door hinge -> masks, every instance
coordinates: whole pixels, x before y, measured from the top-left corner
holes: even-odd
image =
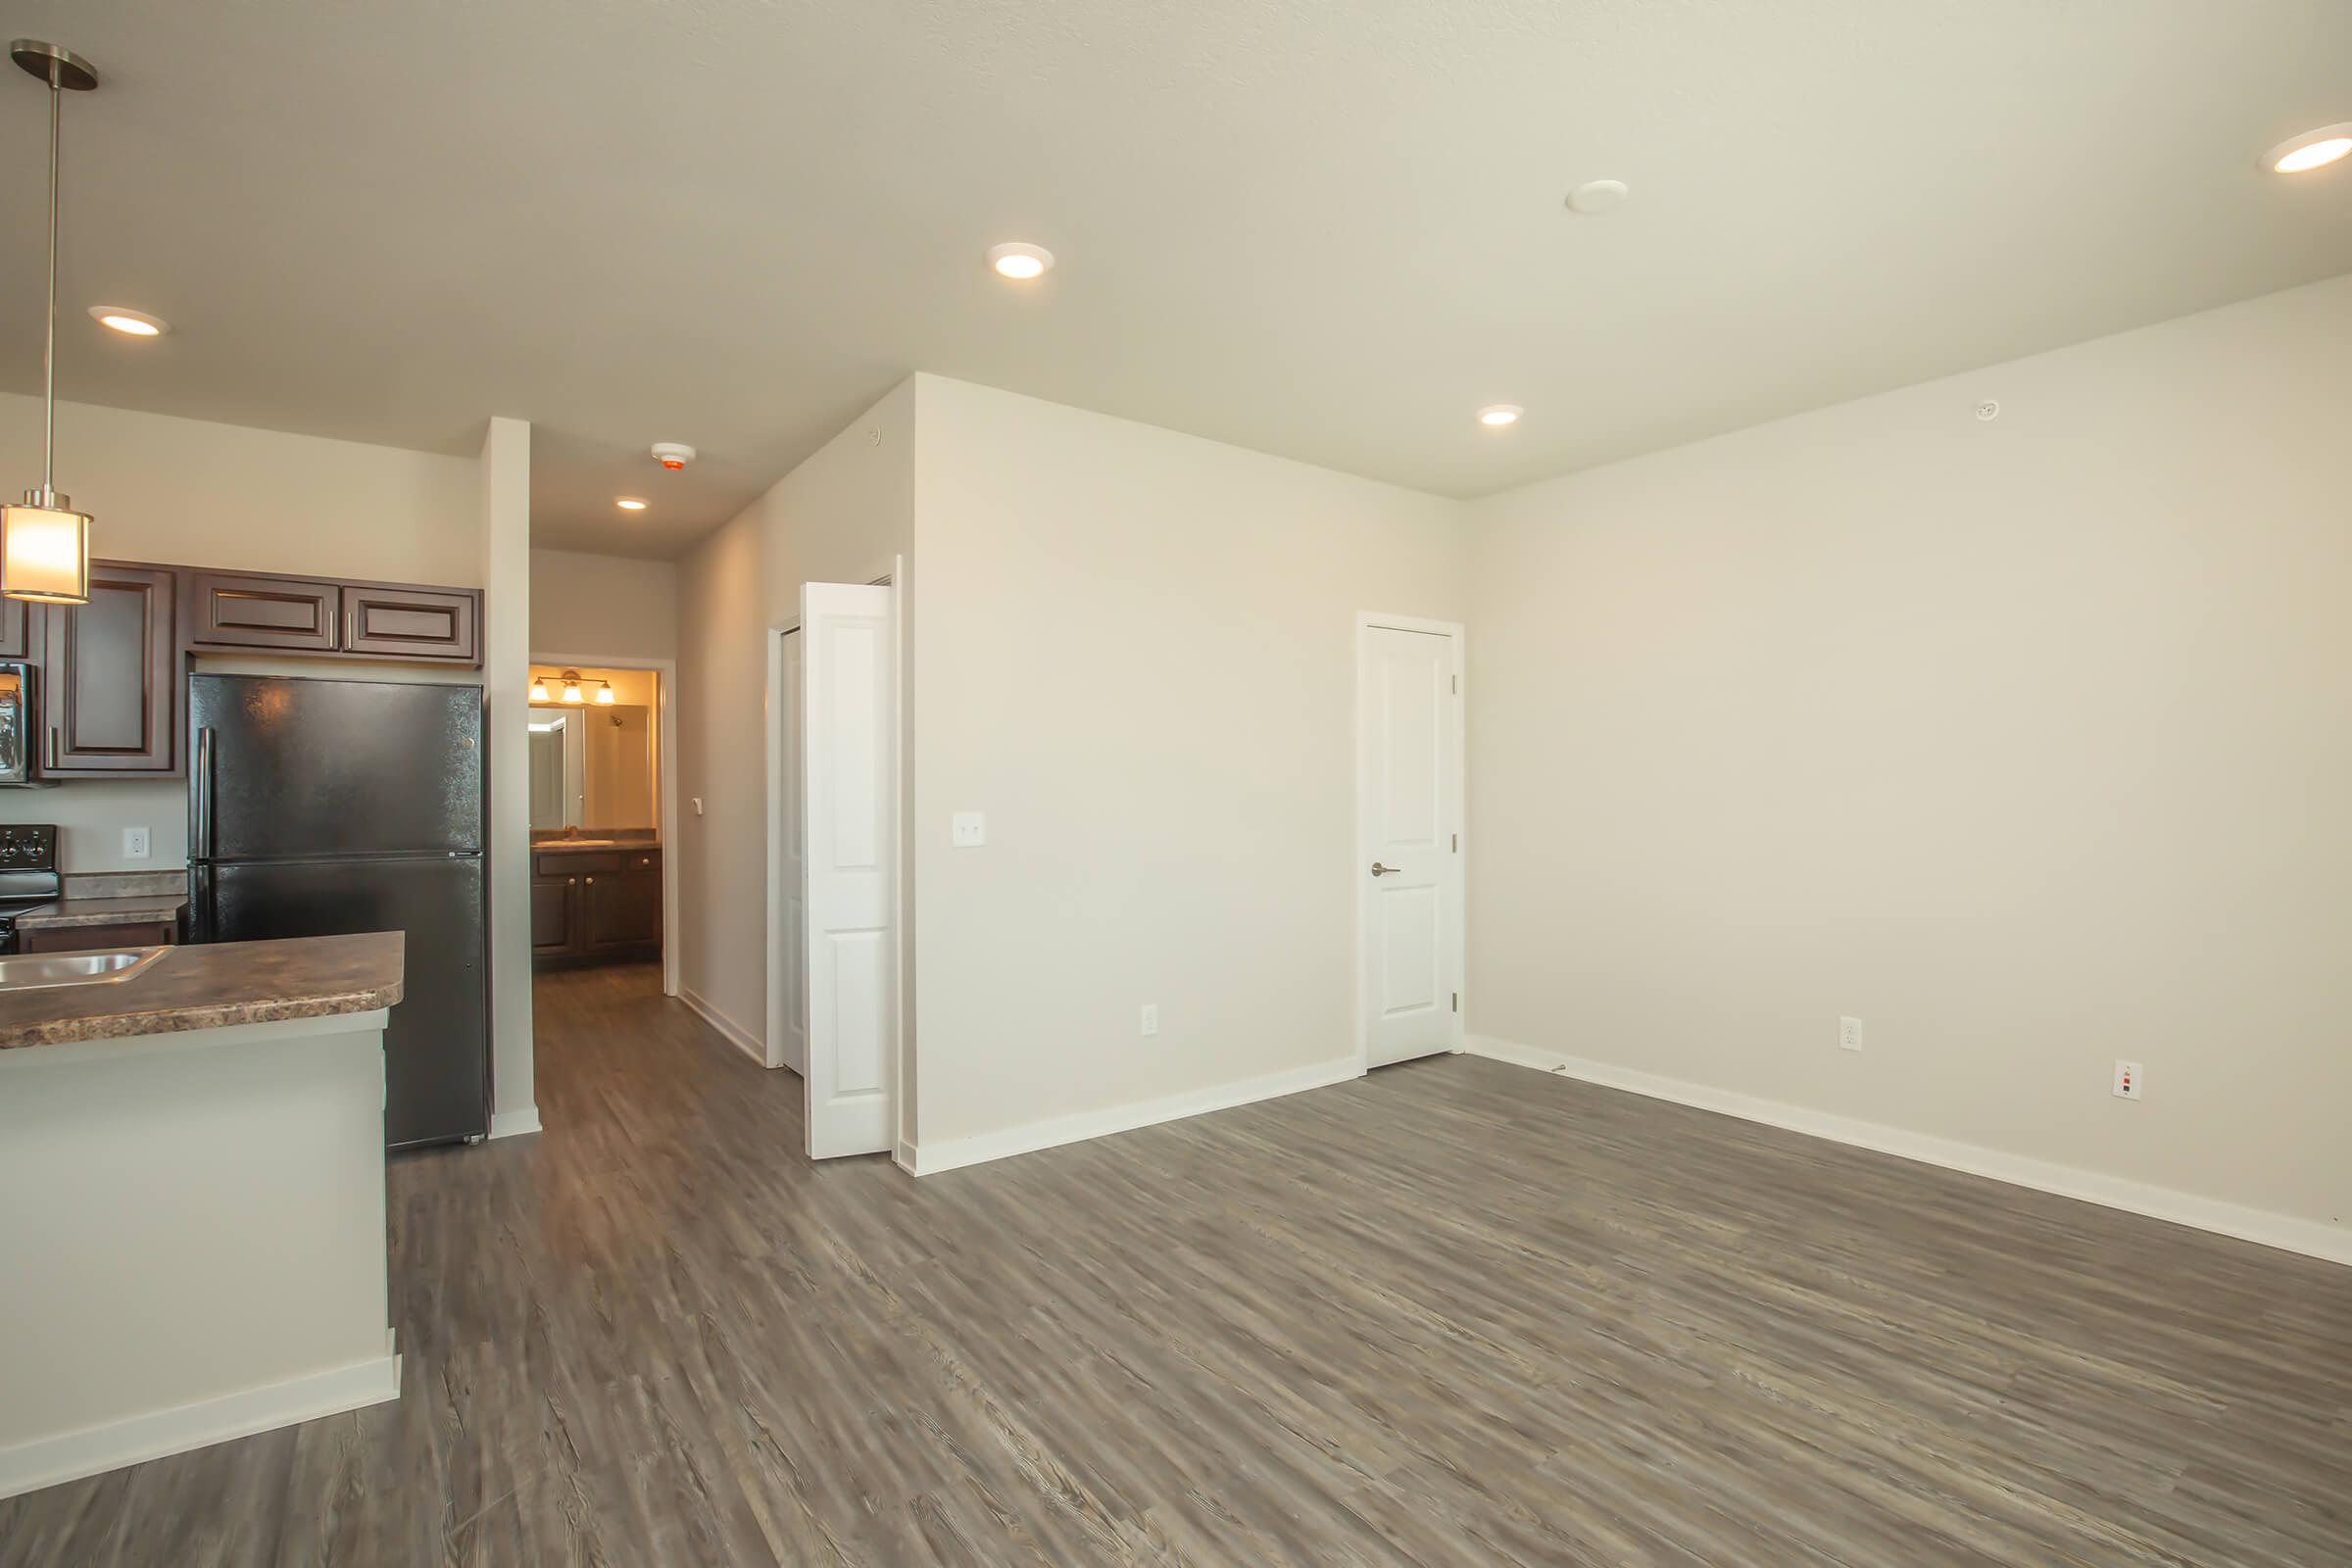
[[[1450,688],[1453,694],[1458,695],[1459,689],[1459,676],[1457,674],[1450,677]]]
[[[1451,849],[1452,853],[1458,854],[1459,847],[1458,832],[1450,836]]]
[[[1459,1008],[1459,998],[1458,991],[1451,994],[1451,1010],[1458,1012]]]

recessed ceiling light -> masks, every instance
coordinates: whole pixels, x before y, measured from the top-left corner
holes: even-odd
[[[1054,265],[1053,254],[1042,247],[1031,244],[1014,242],[994,246],[987,253],[988,262],[994,270],[1004,277],[1015,280],[1030,280],[1041,276]]]
[[[615,504],[620,510],[635,512],[647,510],[648,503],[642,499],[631,497],[616,498]]]
[[[2274,172],[2281,173],[2303,172],[2337,162],[2352,153],[2352,122],[2326,126],[2301,134],[2276,146],[2263,156],[2263,164]]]
[[[1566,203],[1575,212],[1589,215],[1606,212],[1623,204],[1630,197],[1630,186],[1622,180],[1604,178],[1588,181],[1573,188]]]
[[[169,323],[152,315],[123,307],[103,305],[91,307],[88,314],[102,324],[118,332],[130,336],[153,337],[162,335],[170,330]]]
[[[1525,412],[1520,406],[1498,404],[1485,407],[1479,410],[1476,416],[1481,424],[1490,427],[1504,427],[1517,423]]]

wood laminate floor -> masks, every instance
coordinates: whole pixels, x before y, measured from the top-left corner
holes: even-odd
[[[394,1314],[406,1359],[401,1400],[0,1502],[0,1564],[759,1564],[1095,1563],[2344,1564],[2352,1561],[2352,1270],[1475,1058],[1436,1058],[1347,1085],[915,1182],[878,1158],[811,1166],[802,1157],[798,1079],[760,1071],[632,968],[548,975],[539,981],[541,1135],[393,1163]]]

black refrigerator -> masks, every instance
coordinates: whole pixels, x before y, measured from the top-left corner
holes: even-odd
[[[394,930],[406,932],[404,1000],[391,1009],[386,1032],[387,1142],[393,1148],[478,1138],[487,1133],[490,1103],[482,692],[479,686],[198,674],[190,677],[190,923],[194,942],[231,942]]]

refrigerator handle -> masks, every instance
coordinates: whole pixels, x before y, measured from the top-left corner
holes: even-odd
[[[214,854],[214,761],[216,730],[208,724],[197,731],[191,785],[191,817],[190,828],[191,858],[210,860]]]

